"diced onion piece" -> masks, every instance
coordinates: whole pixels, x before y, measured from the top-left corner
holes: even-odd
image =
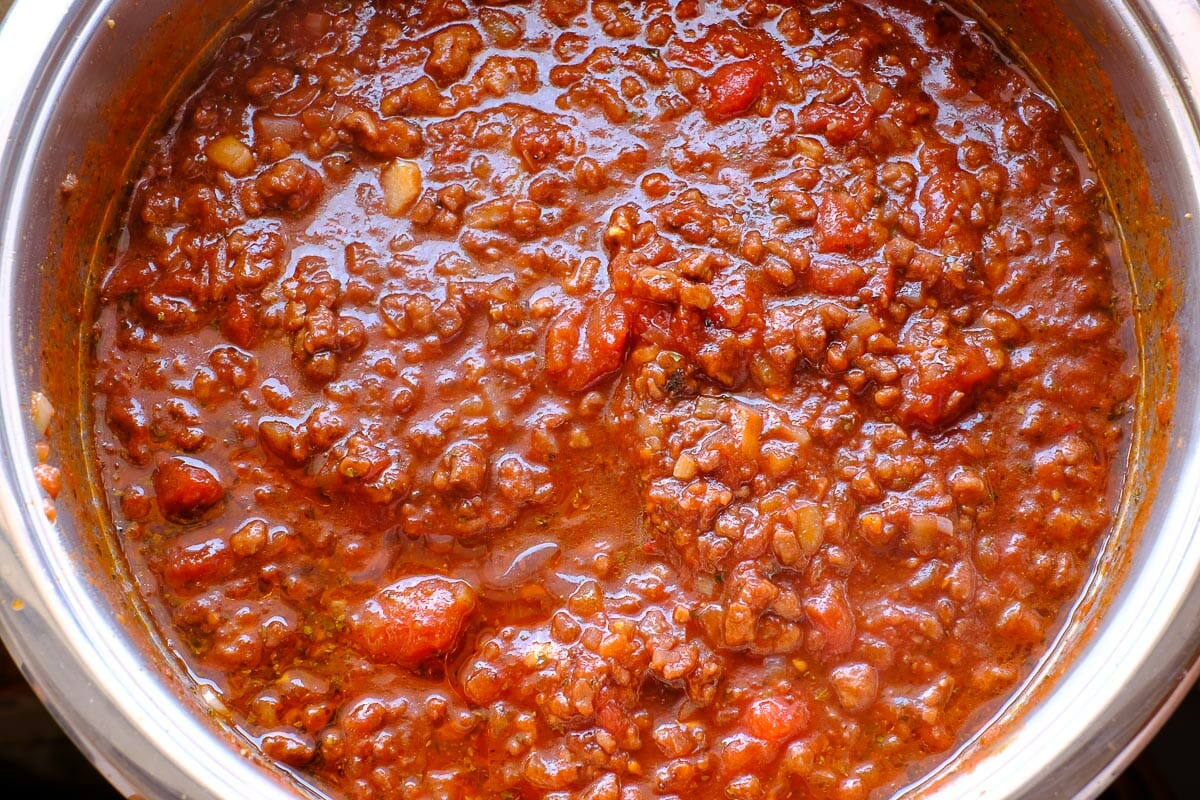
[[[864,339],[875,333],[879,332],[882,328],[880,321],[868,313],[861,313],[849,319],[849,320],[843,328],[843,334],[847,336],[852,336],[859,337]]]
[[[261,114],[255,118],[254,124],[256,135],[262,140],[268,141],[278,139],[291,143],[300,142],[304,137],[304,125],[301,119],[297,117],[279,116],[267,114]]]
[[[810,556],[816,553],[824,542],[825,530],[823,514],[817,505],[805,504],[796,509],[795,518],[796,536],[804,553]]]
[[[310,12],[303,17],[303,24],[307,32],[316,37],[321,36],[329,30],[331,21],[330,17],[326,13],[316,12]]]
[[[254,169],[255,163],[253,154],[249,147],[236,137],[229,135],[218,138],[209,143],[205,152],[211,162],[234,177],[245,177]]]
[[[202,685],[199,690],[201,698],[213,711],[222,716],[228,716],[229,710],[219,695],[211,686],[206,685]]]
[[[398,217],[406,213],[413,205],[421,194],[422,186],[422,178],[419,165],[411,160],[397,159],[384,166],[380,176],[380,182],[383,193],[386,213],[390,216]]]
[[[54,409],[48,398],[40,392],[34,391],[31,398],[31,414],[34,427],[39,436],[45,436],[54,414]]]
[[[947,517],[931,514],[921,513],[911,515],[909,539],[910,543],[917,552],[928,552],[934,547],[939,536],[950,536],[954,531],[953,521]]]

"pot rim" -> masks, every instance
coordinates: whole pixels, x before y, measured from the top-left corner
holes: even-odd
[[[120,791],[154,798],[230,798],[294,800],[298,791],[282,783],[280,773],[243,754],[232,753],[229,738],[180,700],[146,653],[96,601],[96,588],[76,569],[72,546],[43,513],[42,494],[30,471],[33,433],[19,388],[30,384],[20,369],[12,319],[25,233],[21,227],[21,202],[32,190],[33,165],[55,104],[90,38],[102,33],[115,0],[16,0],[0,27],[0,285],[0,521],[0,633],[30,683],[74,741]],[[968,762],[968,769],[946,780],[953,761],[901,795],[952,797],[1049,797],[1039,791],[1039,779],[1057,770],[1055,796],[1094,797],[1131,762],[1172,713],[1200,672],[1200,549],[1200,493],[1173,492],[1157,501],[1169,504],[1162,520],[1175,537],[1156,543],[1121,590],[1127,600],[1108,614],[1123,616],[1125,630],[1141,630],[1140,648],[1119,664],[1098,666],[1076,683],[1073,701],[1095,699],[1090,708],[1043,708],[1031,716],[1032,727],[1003,732],[1012,741]],[[1189,208],[1195,212],[1200,176],[1200,48],[1181,45],[1200,41],[1200,5],[1193,0],[1133,0],[1104,4],[1149,55],[1168,114],[1161,127],[1176,136],[1188,163],[1178,167],[1196,179]],[[1179,466],[1181,487],[1200,483],[1200,405],[1181,403],[1176,410],[1194,444]],[[1142,691],[1125,698],[1121,694],[1137,677]],[[1126,676],[1118,685],[1104,685],[1104,675]],[[1042,705],[1059,700],[1055,687]]]
[[[76,567],[77,549],[45,515],[41,491],[28,467],[36,435],[29,424],[28,399],[17,394],[22,381],[13,327],[18,242],[26,235],[19,225],[21,198],[38,189],[29,182],[37,143],[46,135],[49,114],[90,37],[104,34],[113,0],[88,3],[69,0],[16,0],[0,27],[0,51],[5,57],[0,84],[0,288],[0,351],[0,419],[4,419],[0,452],[0,634],[27,680],[66,732],[107,779],[125,795],[158,798],[261,798],[265,800],[295,800],[297,793],[285,786],[279,775],[249,758],[233,753],[229,738],[183,703],[151,659],[123,630],[124,622],[97,600],[98,591]]]

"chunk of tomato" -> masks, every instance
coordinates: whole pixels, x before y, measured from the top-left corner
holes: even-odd
[[[546,340],[546,371],[555,384],[567,391],[581,391],[607,375],[619,369],[623,362],[630,326],[630,314],[624,302],[611,293],[607,293],[586,303],[567,305],[551,323]]]
[[[220,537],[215,537],[184,545],[178,545],[168,549],[160,566],[160,573],[162,580],[167,586],[177,590],[194,583],[208,587],[221,580],[232,571],[236,562],[235,556],[226,540]]]
[[[476,594],[468,584],[460,580],[433,575],[406,578],[383,589],[350,616],[350,625],[357,643],[370,657],[379,662],[403,664],[419,662],[431,656],[447,652],[454,648],[469,616],[476,606]]]
[[[786,740],[806,731],[809,720],[808,708],[801,702],[782,698],[760,698],[751,703],[746,712],[746,727],[752,735],[769,742],[777,742]]]
[[[825,653],[835,655],[848,652],[854,644],[856,632],[854,616],[847,599],[845,588],[837,584],[825,585],[820,593],[808,597],[803,604],[804,613],[813,631],[819,634],[819,646]]]
[[[713,120],[719,120],[737,116],[747,111],[758,99],[771,74],[768,68],[757,61],[747,60],[724,65],[713,72],[706,81],[708,96],[704,107],[706,115]]]
[[[850,255],[860,255],[870,250],[872,246],[872,241],[870,231],[865,220],[865,211],[854,197],[843,191],[830,191],[824,195],[819,205],[814,235],[818,250],[823,253],[840,253]]]

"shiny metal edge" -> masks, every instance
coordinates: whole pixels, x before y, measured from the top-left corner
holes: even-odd
[[[1129,572],[1092,634],[1062,669],[1053,652],[993,720],[1004,733],[990,743],[987,727],[964,750],[966,769],[952,761],[898,796],[905,798],[1024,798],[1044,800],[1095,798],[1128,766],[1170,716],[1200,674],[1200,495],[1194,489],[1200,486],[1200,403],[1190,388],[1200,385],[1200,355],[1193,335],[1180,335],[1177,377],[1178,392],[1170,442],[1151,516],[1134,535],[1140,537]],[[1200,5],[1194,0],[1142,0],[1126,3],[1108,1],[1092,4],[1105,32],[1117,28],[1136,43],[1131,49],[1144,57],[1137,69],[1153,71],[1156,97],[1125,97],[1125,109],[1135,125],[1167,132],[1176,148],[1162,148],[1177,160],[1149,164],[1153,171],[1169,171],[1172,186],[1153,186],[1155,195],[1166,194],[1164,208],[1180,231],[1192,230],[1186,249],[1171,253],[1184,293],[1178,325],[1183,332],[1199,327],[1193,289],[1200,271],[1200,94],[1200,47],[1182,48],[1179,43],[1200,43]],[[1041,698],[1031,707],[1023,707],[1026,692]],[[1068,649],[1072,644],[1069,632],[1055,646]],[[1059,0],[1062,6],[1089,5],[1079,0]],[[1163,152],[1145,152],[1148,161],[1162,158]]]
[[[1138,19],[1145,34],[1163,56],[1163,64],[1179,103],[1163,93],[1173,111],[1171,123],[1189,155],[1186,174],[1192,176],[1190,197],[1173,208],[1177,224],[1200,231],[1200,0],[1160,0],[1137,4]],[[1175,609],[1175,618],[1165,637],[1170,653],[1165,646],[1157,653],[1159,659],[1168,656],[1160,703],[1140,708],[1144,719],[1137,731],[1075,796],[1089,800],[1100,795],[1137,757],[1156,736],[1200,678],[1200,569],[1184,576],[1191,588],[1187,599]],[[1200,384],[1196,372],[1200,354],[1195,347],[1181,348],[1177,391],[1195,406],[1197,401],[1192,390]],[[1181,479],[1175,480],[1175,488],[1191,495],[1194,510],[1200,487],[1200,467],[1194,459]],[[1180,531],[1188,535],[1192,551],[1200,550],[1200,512],[1196,512],[1196,522]],[[1200,313],[1194,311],[1189,315],[1181,311],[1180,325],[1200,326]],[[1200,251],[1176,254],[1183,264],[1200,264]],[[1196,294],[1189,285],[1180,304],[1182,309],[1195,306]]]
[[[65,0],[17,0],[0,28],[0,53],[9,72],[0,87],[0,320],[0,415],[6,422],[0,442],[0,523],[6,535],[0,538],[0,631],[19,667],[68,734],[116,788],[129,796],[187,800],[295,800],[303,790],[289,790],[278,776],[249,758],[236,757],[229,738],[218,736],[215,725],[184,705],[148,657],[122,629],[123,622],[96,600],[96,593],[58,529],[44,515],[41,492],[32,475],[32,431],[29,422],[29,398],[18,391],[31,383],[15,362],[17,344],[9,323],[15,318],[18,243],[24,237],[19,202],[30,190],[31,160],[70,71],[87,42],[105,23],[110,2],[97,2],[88,7]],[[45,650],[36,643],[58,640],[58,650]]]

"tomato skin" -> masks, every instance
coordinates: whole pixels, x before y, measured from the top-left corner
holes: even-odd
[[[705,107],[705,113],[711,120],[720,120],[737,116],[745,112],[757,101],[771,73],[767,67],[755,61],[747,60],[724,65],[713,72],[706,82],[708,97]]]

